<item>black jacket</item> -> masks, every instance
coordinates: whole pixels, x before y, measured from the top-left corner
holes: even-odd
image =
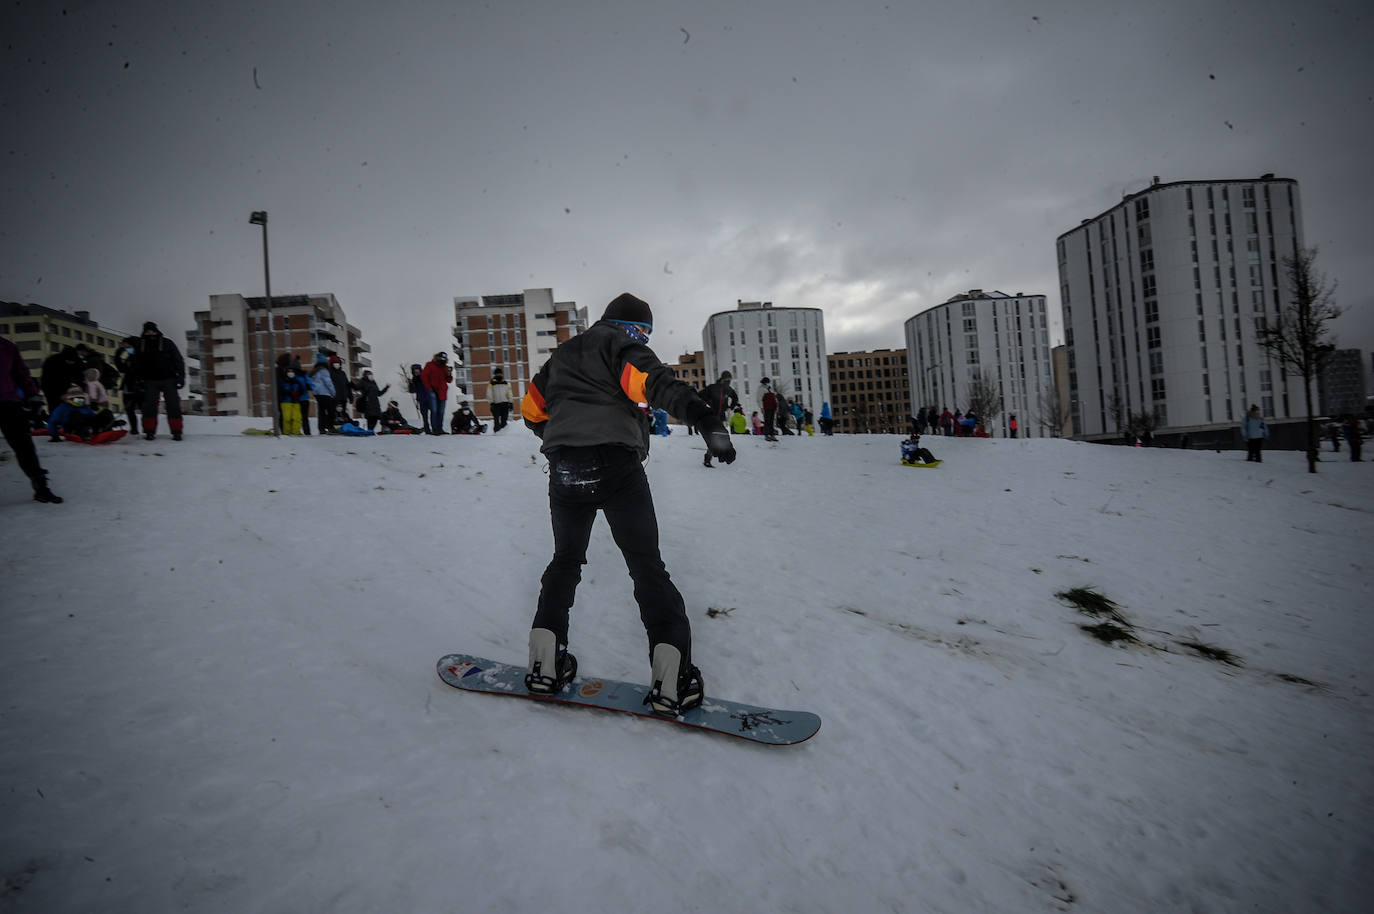
[[[134,376],[138,381],[158,381],[174,379],[179,387],[184,383],[185,371],[182,356],[175,344],[160,334],[151,337],[145,336],[139,339],[132,362]]]
[[[730,385],[722,381],[717,381],[700,392],[700,398],[723,422],[739,403],[738,395]]]
[[[544,440],[540,450],[546,453],[563,446],[618,445],[636,450],[642,460],[648,453],[649,428],[639,404],[645,403],[652,408],[661,407],[672,415],[695,424],[711,412],[690,386],[676,378],[647,345],[637,342],[614,323],[599,321],[585,332],[559,345],[531,381],[522,403],[522,415],[528,427]]]

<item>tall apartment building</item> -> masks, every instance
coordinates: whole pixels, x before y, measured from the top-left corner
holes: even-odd
[[[1045,295],[993,292],[973,289],[908,319],[904,324],[912,394],[910,409],[913,414],[923,407],[961,411],[969,409],[970,387],[979,376],[995,387],[1003,405],[999,414],[979,417],[987,433],[1007,436],[1010,417],[1016,415],[1022,436],[1045,436],[1050,433],[1038,419],[1052,395],[1054,384]]]
[[[308,370],[316,352],[325,351],[339,355],[350,378],[370,365],[371,346],[364,341],[360,330],[347,322],[342,308],[333,294],[271,296],[272,327],[268,327],[265,297],[246,298],[236,293],[209,295],[210,309],[194,313],[196,329],[187,334],[187,350],[198,353],[201,363],[201,382],[207,414],[271,417],[275,403],[274,376],[276,357],[285,352],[299,358]]]
[[[1128,415],[1153,412],[1157,420],[1156,440],[1203,436],[1227,441],[1251,404],[1259,405],[1270,424],[1271,440],[1284,441],[1284,423],[1305,411],[1301,378],[1288,376],[1258,343],[1258,330],[1276,319],[1289,300],[1283,261],[1303,248],[1298,182],[1266,174],[1258,178],[1158,183],[1126,196],[1117,205],[1060,236],[1056,243],[1069,370],[1074,436],[1090,440],[1116,438]]]
[[[1368,389],[1363,350],[1343,349],[1332,352],[1324,369],[1318,379],[1319,409],[1324,416],[1339,417],[1347,415],[1364,416]]]
[[[68,346],[83,344],[113,364],[120,339],[137,334],[104,328],[91,318],[89,311],[81,310],[71,313],[34,304],[0,302],[0,334],[14,342],[31,374],[38,380],[44,360]],[[118,389],[108,390],[113,409],[118,413],[122,411],[122,394]]]
[[[556,302],[551,288],[538,288],[517,293],[455,297],[454,353],[459,356],[454,379],[473,409],[481,417],[490,418],[487,387],[495,369],[500,368],[511,387],[516,410],[530,378],[542,365],[553,348],[587,329],[587,311],[572,302]]]
[[[905,350],[885,349],[868,351],[831,353],[827,355],[829,385],[832,398],[831,411],[836,431],[843,433],[903,433],[908,426],[909,406],[912,400],[908,362]],[[819,403],[813,412],[820,417]]]
[[[829,382],[826,363],[823,312],[815,308],[775,308],[771,302],[737,302],[736,310],[711,314],[703,329],[703,350],[706,362],[706,377],[714,379],[724,370],[732,372],[733,386],[743,402],[746,415],[758,408],[759,383],[765,376],[771,380],[775,391],[799,402],[818,416],[821,403],[830,399]]]

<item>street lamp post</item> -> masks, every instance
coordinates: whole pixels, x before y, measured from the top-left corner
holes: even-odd
[[[262,229],[267,331],[267,356],[264,367],[264,373],[271,394],[270,398],[273,423],[273,434],[277,436],[281,435],[281,425],[278,387],[275,376],[274,351],[275,347],[270,280],[270,267],[268,249],[268,213],[264,211],[253,211],[250,218],[250,224],[260,225]]]

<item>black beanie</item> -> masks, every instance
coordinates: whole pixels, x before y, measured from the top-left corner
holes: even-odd
[[[622,293],[608,304],[602,316],[602,320],[613,320],[631,323],[643,324],[652,328],[653,322],[653,316],[649,305],[642,300],[628,293]]]
[[[146,333],[151,330],[151,331],[160,333],[160,332],[155,322],[149,321],[144,323],[142,332]]]

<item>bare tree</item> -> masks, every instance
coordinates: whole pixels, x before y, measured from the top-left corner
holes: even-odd
[[[1305,249],[1283,259],[1290,300],[1281,311],[1275,324],[1263,326],[1259,334],[1259,342],[1280,365],[1282,369],[1302,378],[1306,405],[1308,473],[1316,473],[1320,441],[1313,402],[1313,385],[1335,348],[1335,342],[1330,340],[1330,323],[1343,312],[1334,302],[1335,285],[1315,269],[1316,249]]]
[[[1148,446],[1152,443],[1154,429],[1159,427],[1159,420],[1157,412],[1151,407],[1137,412],[1130,412],[1127,421],[1127,433],[1130,437],[1140,439],[1142,443]]]
[[[972,375],[968,388],[968,412],[972,412],[986,427],[991,424],[991,420],[1003,411],[1003,399],[997,384],[985,371],[979,370]]]
[[[1037,398],[1037,421],[1042,430],[1046,431],[1055,437],[1063,437],[1072,420],[1071,404],[1062,396],[1058,385],[1053,385],[1042,389]]]

